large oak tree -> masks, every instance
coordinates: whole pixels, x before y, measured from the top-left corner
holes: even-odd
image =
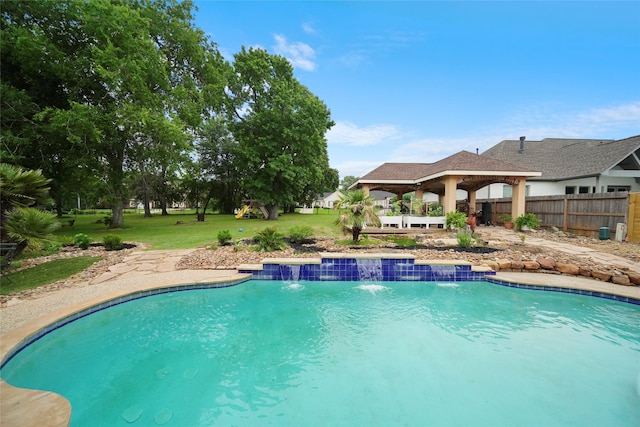
[[[312,199],[326,187],[329,167],[325,134],[334,124],[330,117],[330,111],[322,101],[314,95],[293,76],[293,67],[284,57],[273,55],[262,49],[251,48],[247,50],[243,47],[240,53],[234,56],[234,70],[227,89],[229,126],[238,144],[238,154],[245,169],[245,187],[248,195],[263,202],[269,213],[268,219],[277,219],[279,208]]]
[[[225,63],[214,45],[193,24],[192,1],[162,0],[152,2],[132,0],[111,1],[107,0],[41,0],[32,2],[4,2],[2,12],[2,116],[2,154],[9,156],[16,163],[42,169],[59,185],[73,186],[69,177],[76,177],[78,171],[99,174],[105,182],[112,208],[112,225],[123,226],[123,204],[130,196],[126,183],[127,172],[147,164],[152,156],[154,169],[167,172],[190,148],[190,137],[203,118],[220,108],[224,85]]]

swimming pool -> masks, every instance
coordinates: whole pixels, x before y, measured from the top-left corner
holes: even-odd
[[[626,426],[640,423],[640,398],[636,389],[640,363],[640,307],[587,296],[512,289],[483,282],[381,282],[374,285],[355,282],[281,282],[253,280],[233,287],[172,292],[134,300],[91,314],[53,331],[19,352],[3,367],[0,376],[12,385],[54,391],[69,399],[73,408],[71,426],[163,425],[188,426],[231,425],[245,426],[266,425],[289,426],[310,425],[366,426],[425,425],[537,425]]]

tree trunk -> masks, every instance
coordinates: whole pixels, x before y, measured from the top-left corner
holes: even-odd
[[[169,214],[167,210],[167,206],[166,197],[163,195],[160,196],[161,211],[161,215],[164,216],[168,216]]]
[[[352,229],[352,238],[354,243],[357,243],[359,239],[359,237],[361,230],[359,227],[355,227],[355,225]]]
[[[121,228],[124,226],[123,209],[123,201],[118,201],[113,204],[111,209],[112,215],[111,224],[108,228]]]
[[[160,191],[158,197],[160,202],[161,208],[161,216],[168,216],[169,214],[167,210],[167,185],[165,177],[166,177],[166,169],[167,168],[163,167],[160,187]]]
[[[279,209],[278,204],[273,204],[275,205],[266,206],[268,213],[269,214],[267,219],[271,221],[272,220],[278,220],[278,215]]]
[[[56,195],[56,214],[58,218],[61,218],[63,216],[63,212],[62,199],[59,195]]]
[[[144,217],[150,217],[152,216],[150,206],[149,188],[146,177],[143,174],[142,178],[143,196]]]

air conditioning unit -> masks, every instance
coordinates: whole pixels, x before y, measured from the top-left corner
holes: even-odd
[[[615,240],[618,241],[624,241],[627,231],[627,227],[625,223],[617,223],[616,228]]]

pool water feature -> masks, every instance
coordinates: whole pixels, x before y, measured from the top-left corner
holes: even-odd
[[[466,261],[416,260],[414,255],[393,253],[387,254],[351,254],[327,253],[318,258],[283,259],[277,258],[263,260],[261,265],[250,264],[238,266],[239,273],[252,274],[253,279],[264,280],[274,280],[347,281],[430,281],[439,280],[462,281],[483,281],[487,275],[495,275],[495,271],[488,268],[473,267],[471,263]]]
[[[395,425],[595,425],[620,426],[637,425],[640,418],[640,397],[636,391],[640,361],[639,306],[578,295],[524,291],[481,282],[381,282],[373,284],[353,282],[307,282],[298,287],[272,281],[250,281],[234,287],[165,293],[120,304],[89,315],[53,331],[19,352],[0,371],[2,378],[14,386],[54,391],[69,399],[73,407],[71,426],[165,425],[186,426],[233,425],[244,426],[267,425],[289,426],[310,425],[388,426]]]

